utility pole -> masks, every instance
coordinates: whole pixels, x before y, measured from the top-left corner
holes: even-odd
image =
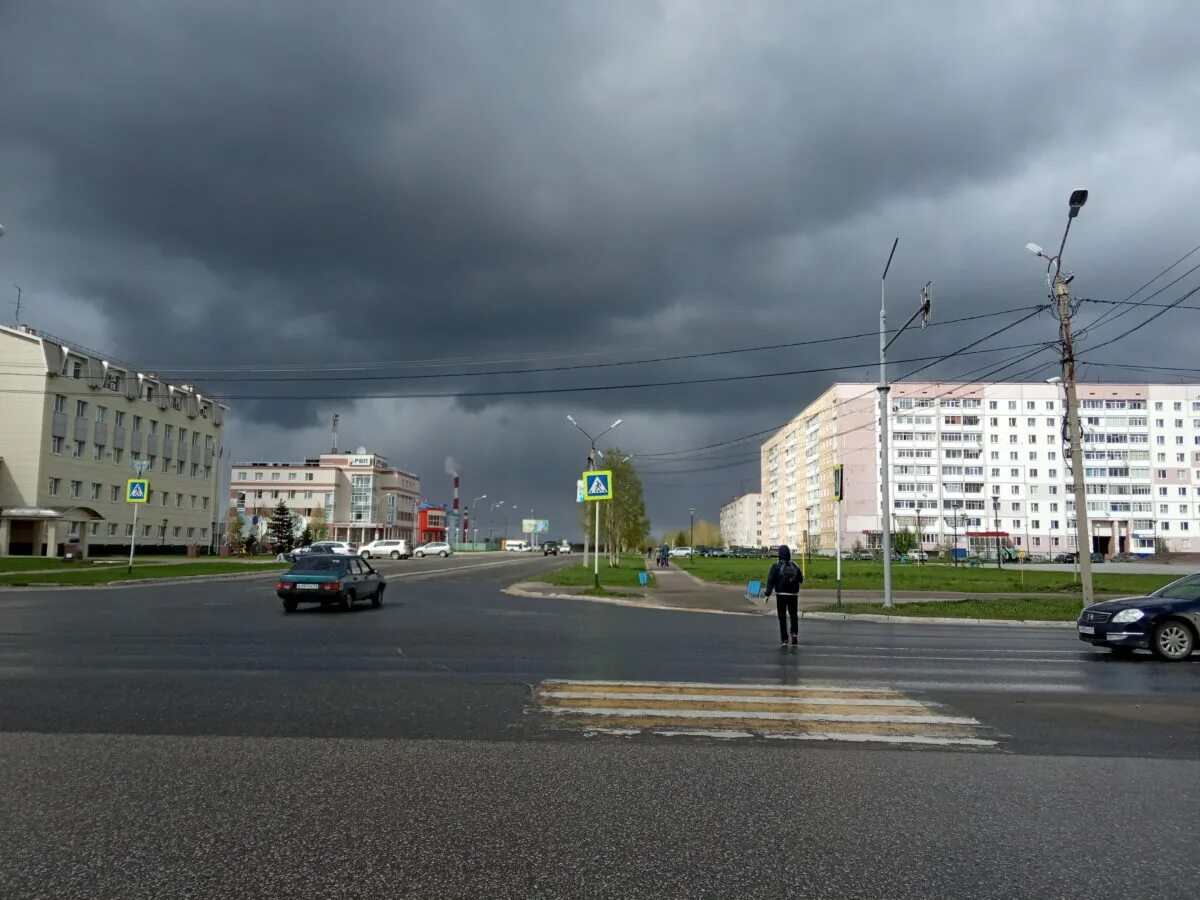
[[[1088,199],[1088,190],[1076,190],[1070,195],[1068,219],[1057,256],[1049,257],[1035,244],[1026,245],[1029,251],[1048,260],[1048,279],[1060,324],[1062,376],[1066,399],[1072,475],[1076,510],[1076,553],[1080,570],[1082,601],[1084,606],[1091,605],[1094,600],[1091,560],[1091,545],[1087,512],[1087,499],[1083,463],[1082,433],[1079,419],[1074,348],[1071,326],[1070,284],[1074,277],[1073,273],[1062,274],[1062,256],[1072,222]]]
[[[13,285],[17,293],[17,297],[15,305],[15,324],[19,324],[22,304],[22,297],[23,289],[14,283]]]
[[[998,494],[994,494],[993,499],[994,524],[997,559],[997,568],[1002,569],[1001,553],[1000,527],[1000,499]]]
[[[891,467],[888,428],[889,397],[890,389],[887,376],[886,350],[915,320],[919,315],[923,317],[922,329],[928,324],[932,297],[929,282],[922,288],[921,295],[922,301],[918,309],[889,341],[887,335],[886,312],[886,279],[898,242],[898,236],[894,241],[881,277],[881,301],[879,327],[880,359],[880,381],[877,389],[879,396],[881,513],[881,548],[883,557],[884,593],[883,605],[888,608],[893,607],[891,557],[892,538],[891,531],[891,493],[890,489]]]
[[[690,507],[689,512],[689,544],[694,555],[695,551],[694,536],[694,519],[695,509]]]

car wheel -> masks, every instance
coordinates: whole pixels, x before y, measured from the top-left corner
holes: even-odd
[[[398,551],[392,551],[389,557],[393,560],[397,560],[401,557]]]
[[[382,604],[385,585],[381,584],[378,588],[373,597],[371,602],[373,608],[380,608]]]
[[[366,559],[371,559],[371,553],[365,550],[361,552],[361,558]]]
[[[1166,661],[1182,661],[1192,654],[1195,643],[1195,635],[1187,624],[1177,619],[1168,619],[1155,627],[1151,643],[1151,648],[1157,657]]]
[[[417,558],[424,558],[424,553],[418,550],[415,554],[416,559]]]
[[[439,557],[444,558],[442,559],[447,558],[449,554],[447,552],[443,551],[439,553]]]
[[[347,592],[343,597],[341,602],[343,611],[350,612],[353,610],[353,606],[355,599],[353,592]]]
[[[283,605],[285,612],[292,613],[296,611],[298,604],[296,600],[290,599],[283,600]]]

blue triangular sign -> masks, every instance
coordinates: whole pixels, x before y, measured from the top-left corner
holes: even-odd
[[[130,498],[135,499],[140,499],[143,497],[144,487],[142,483],[133,483],[130,488]]]
[[[593,476],[589,490],[589,494],[595,495],[599,494],[603,495],[608,493],[608,489],[606,479],[602,476]]]

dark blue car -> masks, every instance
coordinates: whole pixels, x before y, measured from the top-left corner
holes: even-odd
[[[1200,575],[1190,575],[1169,584],[1148,596],[1125,598],[1100,602],[1085,608],[1077,621],[1079,639],[1094,645],[1107,647],[1121,655],[1131,655],[1136,648],[1148,649],[1161,659],[1168,661],[1180,661],[1188,658],[1196,648],[1200,631]]]

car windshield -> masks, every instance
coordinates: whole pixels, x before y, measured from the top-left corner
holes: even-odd
[[[1167,585],[1149,596],[1193,601],[1200,600],[1200,575],[1193,575],[1178,580]]]
[[[297,560],[291,571],[331,571],[340,570],[345,567],[345,560],[334,556],[309,556]]]

